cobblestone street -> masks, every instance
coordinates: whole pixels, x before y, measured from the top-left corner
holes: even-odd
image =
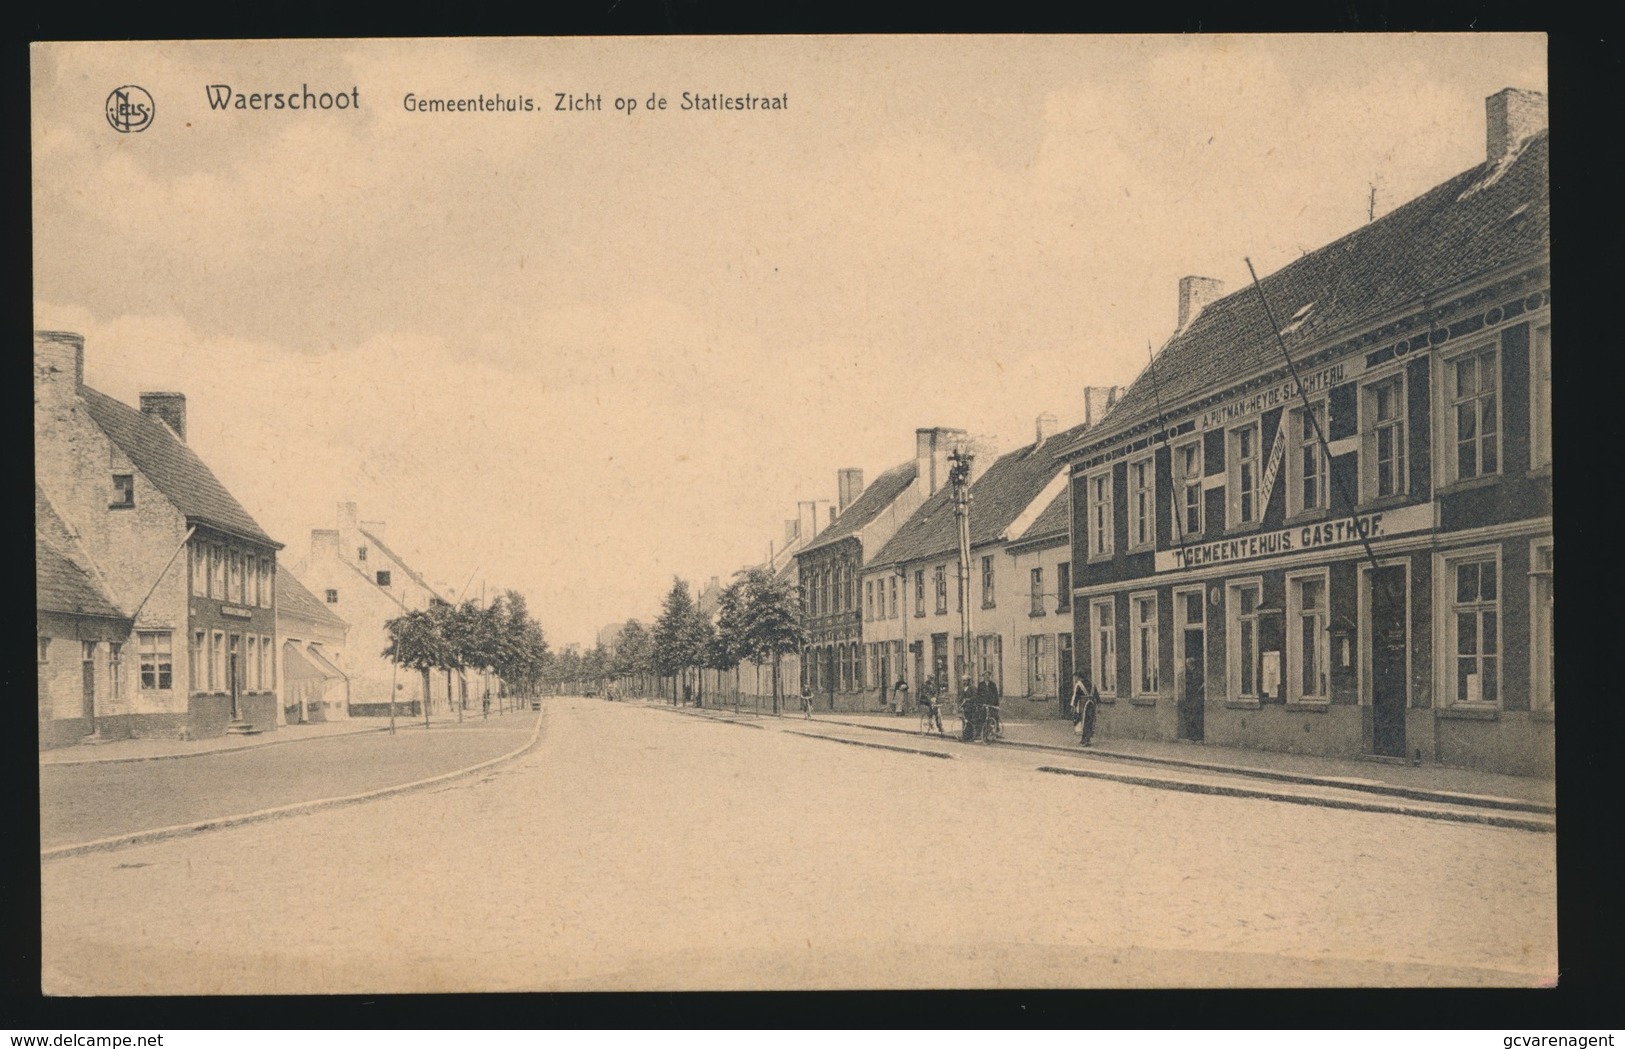
[[[631,989],[1541,984],[1556,978],[1555,835],[1243,799],[1211,797],[1036,773],[1032,756],[955,746],[951,759],[847,745],[634,706],[562,697],[548,701],[540,744],[513,762],[414,794],[110,852],[45,861],[42,867],[44,990],[57,994],[249,994]],[[334,759],[319,747],[386,747],[371,736],[129,766],[120,774],[231,777],[229,761],[264,761],[258,776],[295,781]],[[64,804],[57,826],[91,827],[83,798]],[[101,791],[150,800],[150,791],[127,779]]]

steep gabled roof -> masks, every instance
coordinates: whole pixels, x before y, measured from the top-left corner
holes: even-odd
[[[278,612],[332,626],[346,629],[350,624],[326,607],[324,602],[314,596],[290,571],[279,571],[277,577],[277,600]]]
[[[884,472],[828,527],[797,552],[798,556],[829,545],[855,534],[877,517],[914,482],[917,464],[912,459]]]
[[[376,548],[389,558],[419,586],[443,600],[450,602],[451,598],[440,593],[437,588],[431,585],[396,553],[379,538],[366,529],[360,529],[361,534],[365,536]]]
[[[1375,321],[1397,309],[1509,264],[1543,255],[1549,248],[1549,132],[1544,130],[1526,140],[1514,155],[1469,169],[1371,223],[1303,257],[1259,282],[1293,360],[1307,347]],[[1166,410],[1203,393],[1217,393],[1246,378],[1285,364],[1255,288],[1249,285],[1203,308],[1185,330],[1174,335],[1111,411],[1109,429],[1113,434],[1158,416],[1157,402]]]
[[[1070,533],[1070,514],[1071,510],[1070,491],[1064,488],[1057,494],[1021,536],[1016,537],[1015,542],[1026,543],[1059,537],[1067,537]]]
[[[120,610],[86,569],[36,531],[36,585],[37,609],[41,611],[127,620],[129,616]]]
[[[138,469],[186,518],[279,549],[283,546],[270,538],[189,446],[160,421],[89,387],[79,389],[91,418]]]
[[[1074,446],[1089,427],[1084,423],[1052,436],[1041,444],[1031,444],[998,458],[971,486],[970,526],[972,547],[997,541],[1064,468],[1058,454]],[[956,550],[958,539],[950,486],[946,486],[929,497],[870,562],[874,564],[899,564]]]

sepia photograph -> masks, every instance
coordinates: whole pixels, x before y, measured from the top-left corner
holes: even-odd
[[[706,36],[33,42],[30,54],[41,991],[47,998],[570,992],[1556,987],[1558,979],[1548,40],[1542,33]]]

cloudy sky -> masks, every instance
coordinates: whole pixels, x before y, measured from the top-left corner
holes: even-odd
[[[997,436],[1006,451],[1028,442],[1040,412],[1079,422],[1084,385],[1130,383],[1175,324],[1177,278],[1198,273],[1241,287],[1249,255],[1262,275],[1364,223],[1373,184],[1380,214],[1484,158],[1483,98],[1508,85],[1545,90],[1545,39],[1539,36],[652,38],[552,40],[34,45],[34,325],[85,334],[87,382],[132,404],[142,389],[185,391],[191,443],[263,526],[298,556],[348,498],[433,580],[522,589],[554,642],[589,641],[603,622],[653,615],[674,574],[699,582],[765,558],[799,499],[833,499],[837,468],[862,467],[869,479],[911,456],[914,428],[945,424]],[[357,91],[359,110],[212,112],[208,84],[249,92]],[[144,86],[157,105],[147,131],[120,135],[103,116],[108,92],[124,83]],[[409,113],[407,96],[533,98],[531,113]],[[789,96],[783,112],[683,112],[681,94]],[[602,112],[554,112],[555,92],[602,96]],[[670,99],[666,112],[643,110],[652,92]],[[615,112],[616,97],[638,98],[637,113]]]

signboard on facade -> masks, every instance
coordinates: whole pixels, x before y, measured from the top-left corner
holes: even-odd
[[[244,607],[226,604],[220,605],[220,613],[222,616],[242,619],[248,619],[252,618],[253,613],[251,609]]]
[[[1357,377],[1364,369],[1364,359],[1357,355],[1303,375],[1301,382],[1292,379],[1264,388],[1201,413],[1197,420],[1196,429],[1203,430],[1228,425],[1281,406],[1300,402],[1303,396],[1327,392],[1332,387]]]
[[[1161,572],[1282,556],[1302,551],[1348,545],[1365,539],[1374,541],[1431,528],[1435,520],[1434,503],[1425,503],[1343,518],[1337,518],[1270,532],[1258,533],[1156,552],[1155,571]]]

